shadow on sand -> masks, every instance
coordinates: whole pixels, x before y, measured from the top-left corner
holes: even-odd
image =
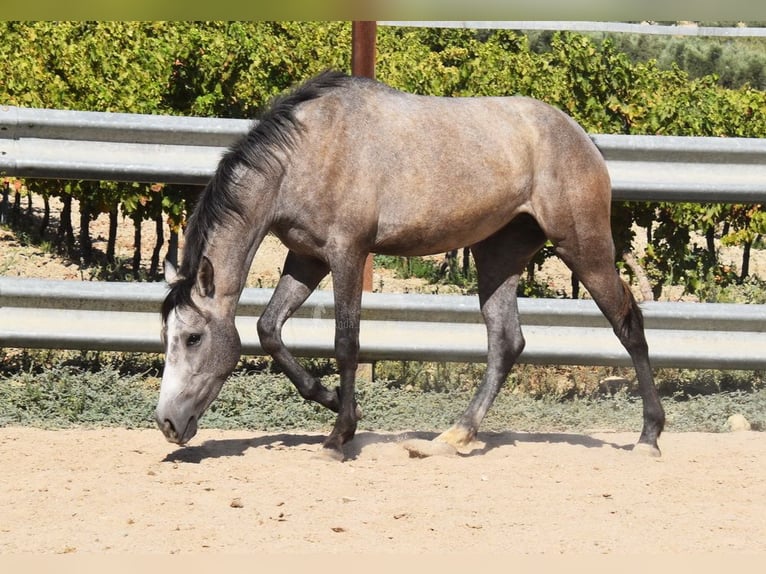
[[[318,434],[284,433],[265,434],[251,438],[223,439],[208,440],[199,445],[182,447],[168,454],[161,462],[183,462],[197,464],[206,459],[241,456],[250,448],[275,449],[280,450],[298,448],[319,452],[325,436]],[[632,450],[633,444],[619,444],[584,434],[562,433],[529,433],[505,431],[503,432],[480,432],[476,441],[457,452],[455,456],[468,457],[483,455],[497,448],[511,446],[515,446],[520,443],[534,443],[567,444],[589,448],[602,448],[607,447],[620,450]],[[399,444],[408,441],[431,441],[437,437],[439,433],[414,431],[410,432],[387,433],[368,431],[361,431],[344,447],[345,460],[356,460],[367,446],[385,444]]]

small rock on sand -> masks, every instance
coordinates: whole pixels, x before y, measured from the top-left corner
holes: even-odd
[[[739,414],[735,414],[730,416],[727,420],[727,429],[733,432],[742,431],[751,431],[751,426],[749,422],[743,415]]]

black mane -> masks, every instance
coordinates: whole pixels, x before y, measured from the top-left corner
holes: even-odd
[[[288,152],[293,149],[297,136],[303,127],[295,116],[295,110],[301,103],[321,97],[326,91],[346,85],[351,78],[345,74],[335,71],[324,71],[286,94],[276,98],[247,134],[230,148],[220,161],[214,175],[200,196],[199,201],[188,221],[185,233],[185,245],[178,279],[173,284],[162,306],[163,323],[172,309],[180,305],[192,305],[191,294],[201,259],[208,241],[209,232],[217,226],[225,225],[231,221],[240,221],[243,209],[242,194],[236,194],[236,175],[238,167],[243,166],[267,175],[280,173],[282,166],[280,160],[280,152]]]

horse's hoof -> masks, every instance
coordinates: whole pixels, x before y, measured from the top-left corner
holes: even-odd
[[[427,458],[433,456],[453,456],[457,453],[457,449],[448,443],[436,440],[414,439],[409,439],[401,443],[401,446],[409,452],[410,458]]]
[[[646,456],[654,458],[661,457],[661,451],[657,446],[651,445],[647,443],[640,442],[633,446],[632,452],[642,456]]]
[[[434,439],[434,442],[446,443],[456,450],[466,446],[472,442],[475,437],[475,434],[469,430],[458,426],[454,426],[443,432]]]

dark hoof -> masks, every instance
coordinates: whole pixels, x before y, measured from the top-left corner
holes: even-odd
[[[314,459],[335,462],[342,462],[345,460],[345,456],[342,450],[340,449],[328,446],[324,446],[314,455]]]

